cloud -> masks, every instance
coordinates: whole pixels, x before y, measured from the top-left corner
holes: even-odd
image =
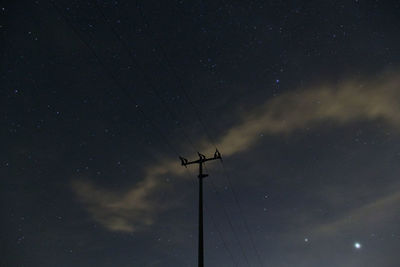
[[[75,180],[72,183],[72,188],[78,196],[81,202],[83,202],[93,219],[108,229],[114,231],[132,232],[141,230],[154,223],[155,214],[165,207],[161,203],[157,203],[151,196],[162,189],[161,176],[180,175],[183,173],[184,169],[175,162],[177,161],[168,160],[161,163],[157,166],[153,168],[149,168],[146,172],[145,178],[134,186],[125,192],[114,192],[99,187],[89,181]]]
[[[331,121],[339,126],[348,123],[361,120],[380,120],[397,129],[400,125],[400,73],[390,73],[374,80],[366,80],[362,81],[350,80],[334,85],[322,85],[304,90],[286,93],[269,100],[261,107],[254,110],[245,115],[242,123],[228,130],[218,145],[226,156],[246,150],[257,141],[261,133],[273,135],[287,135],[299,130],[303,130],[325,121]]]
[[[223,156],[227,157],[247,150],[257,143],[261,135],[287,135],[316,126],[322,122],[330,121],[337,126],[343,125],[358,121],[381,121],[389,127],[398,130],[400,125],[400,72],[386,72],[372,79],[351,79],[335,84],[327,84],[315,86],[306,89],[287,92],[268,100],[261,106],[244,114],[237,124],[222,134],[217,145]],[[146,169],[143,180],[124,192],[113,192],[99,187],[90,182],[84,181],[73,181],[73,189],[94,219],[108,229],[114,231],[138,231],[154,223],[157,213],[162,209],[155,199],[154,194],[163,187],[162,176],[182,176],[184,170],[176,159],[161,161],[157,166]],[[204,151],[212,152],[204,140],[199,146]]]
[[[400,200],[400,191],[397,191],[390,194],[382,196],[360,207],[356,208],[347,214],[329,223],[319,225],[309,232],[318,237],[323,237],[336,235],[354,227],[354,225],[361,225],[361,227],[381,225],[387,225],[387,222],[398,216]]]
[[[269,254],[272,259],[270,265],[281,266],[283,257],[290,266],[385,266],[395,266],[398,260],[385,250],[393,248],[396,252],[396,239],[382,241],[387,236],[391,236],[398,228],[398,224],[400,197],[399,184],[395,183],[378,194],[370,193],[376,195],[363,203],[355,204],[352,198],[347,200],[353,207],[343,212],[342,207],[334,211],[335,217],[326,222],[321,222],[322,214],[309,213],[305,220],[292,215],[285,225],[286,229],[274,237],[274,242],[270,249],[278,252],[275,259],[273,253]],[[364,250],[370,254],[365,257],[354,257],[353,244],[358,241],[369,250]],[[380,249],[381,242],[386,243],[385,249]],[[377,239],[371,239],[376,235]],[[306,237],[308,241],[304,242]],[[329,198],[332,196],[324,196]]]

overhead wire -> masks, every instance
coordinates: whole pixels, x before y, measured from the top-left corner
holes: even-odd
[[[215,220],[212,214],[210,212],[210,217],[209,217],[212,223],[218,234],[219,238],[220,239],[222,243],[224,248],[229,256],[231,260],[235,265],[236,266],[238,266],[238,264],[234,257],[232,252],[229,248],[225,239],[224,238],[222,233],[215,221]],[[192,182],[193,186],[193,190],[194,194],[192,195],[196,195],[197,191],[197,186],[194,180],[195,179],[190,179]],[[191,173],[188,168],[187,170],[191,175]],[[206,203],[204,203],[205,208],[206,207]]]
[[[68,18],[60,9],[53,0],[51,0],[52,5],[63,18],[66,23],[72,30],[75,34],[85,45],[90,51],[99,63],[106,71],[117,87],[123,91],[126,95],[135,105],[138,111],[153,127],[158,133],[168,147],[178,156],[180,155],[173,145],[169,142],[167,137],[161,132],[151,119],[137,103],[130,93],[126,89],[118,80],[111,70],[105,67],[105,65],[93,47],[83,38],[78,30],[73,26],[71,22]],[[113,32],[124,45],[127,49],[127,45],[122,37],[111,27]],[[207,130],[197,110],[196,112],[197,116],[200,123],[206,132]],[[167,106],[153,86],[149,82],[148,84],[156,93],[160,100]],[[185,91],[183,90],[185,96],[195,109],[195,106]],[[215,146],[215,144],[210,134],[207,133],[208,137]],[[188,140],[192,147],[194,147],[193,143],[186,135],[186,139]],[[177,79],[182,87],[183,87],[178,77],[175,72],[174,72]],[[142,70],[138,64],[138,69],[144,74],[143,68]],[[230,255],[232,255],[227,248],[226,243],[224,245]],[[108,21],[106,17],[103,12],[102,16],[105,18],[106,22]],[[225,209],[225,213],[228,219],[229,218]],[[222,234],[218,231],[220,235],[222,241]],[[232,224],[229,219],[229,222],[233,229]],[[129,51],[131,57],[134,58]],[[171,114],[173,113],[170,111],[168,112]],[[168,60],[168,64],[171,65]],[[235,197],[235,198],[237,202],[237,198]],[[249,261],[246,259],[247,263]],[[129,49],[126,50],[130,51]],[[172,67],[169,68],[173,69]]]
[[[167,66],[168,66],[176,80],[178,84],[180,90],[192,107],[200,124],[205,132],[211,144],[217,149],[217,146],[215,140],[209,132],[202,119],[200,113],[191,98],[186,92],[183,85],[181,80],[174,67],[171,63],[164,48],[158,44],[159,49],[163,55]],[[259,262],[260,266],[264,266],[264,262],[255,244],[253,235],[249,228],[248,223],[244,215],[243,209],[240,203],[236,192],[231,181],[231,178],[225,167],[224,163],[221,160],[221,164],[223,172],[224,173],[235,202],[239,209],[239,213],[241,217],[246,230],[249,235],[250,242]],[[137,0],[136,4],[142,19],[147,26],[147,30],[151,31],[149,22],[147,20],[138,1]],[[156,44],[162,43],[155,40]],[[155,36],[154,32],[151,33]]]
[[[111,24],[108,18],[99,5],[97,0],[93,0],[94,5],[100,14],[102,18],[110,29],[112,33],[119,41],[127,52],[132,62],[140,73],[144,79],[148,87],[150,87],[153,92],[167,111],[170,116],[175,118],[177,122],[177,117],[173,111],[169,107],[161,95],[156,86],[154,86],[146,72],[141,66],[138,62],[124,38],[117,31]],[[183,126],[179,127],[182,129],[181,133],[188,143],[194,148],[194,144],[184,130]],[[180,126],[180,124],[177,125]]]
[[[140,71],[142,75],[146,78],[147,76],[144,71],[140,66],[132,54],[130,49],[125,41],[122,37],[115,29],[115,28],[110,25],[109,20],[101,8],[96,0],[93,1],[97,9],[101,15],[106,24],[108,25],[114,35],[122,44],[127,51],[132,61],[137,67]],[[165,105],[170,115],[175,116],[172,111],[169,110],[167,105],[164,101],[160,94],[157,90],[153,84],[146,79],[147,83],[148,86],[151,87],[161,101],[163,105]],[[183,131],[183,133],[185,137],[194,150],[196,150],[194,144],[190,139],[187,134]],[[232,260],[233,262],[232,254],[228,248],[227,247],[225,241],[223,241],[225,249],[226,249]],[[216,231],[220,234],[219,235],[221,240],[223,240],[223,236],[219,230]],[[196,185],[193,179],[189,179],[192,181],[195,189]],[[186,171],[190,174],[188,170]]]
[[[136,109],[155,130],[157,133],[163,140],[168,148],[170,149],[178,156],[180,155],[173,145],[170,142],[167,138],[153,121],[144,111],[141,107],[132,96],[128,90],[119,82],[117,78],[112,72],[112,71],[107,68],[102,60],[93,47],[91,46],[74,26],[71,22],[67,15],[64,14],[55,2],[54,0],[50,0],[50,2],[57,12],[64,20],[66,24],[74,33],[78,38],[88,49],[92,54],[97,61],[103,68],[107,74],[119,89],[126,95],[129,100],[135,104]]]
[[[131,58],[131,59],[137,67],[141,72],[144,77],[148,77],[147,76],[144,71],[137,62],[128,46],[126,42],[122,37],[109,22],[109,20],[102,10],[97,1],[98,0],[93,0],[94,4],[95,2],[96,7],[104,20],[106,22],[113,33],[122,44],[129,54]],[[147,83],[153,90],[165,106],[168,107],[167,105],[163,100],[156,88],[153,86],[151,82],[147,81]],[[192,147],[196,150],[193,143],[185,132],[183,128],[182,127],[183,131],[182,132]],[[201,121],[200,122],[202,126],[203,124],[203,128],[206,129],[203,122]],[[175,116],[172,111],[168,110],[171,115]],[[233,231],[236,236],[236,234],[234,228],[232,227],[232,231]],[[198,118],[200,121],[201,119],[197,111]],[[190,99],[186,92],[185,93],[188,99]],[[211,135],[208,134],[208,137],[211,138]],[[183,86],[180,82],[180,87],[181,85],[183,89]],[[232,224],[231,222],[228,223],[232,226]],[[177,75],[174,76],[178,79]],[[227,248],[226,243],[224,246]],[[247,258],[246,256],[246,261],[248,262]],[[193,102],[190,103],[193,105]],[[221,239],[222,239],[222,235],[220,234],[221,235]],[[229,219],[228,215],[227,218]],[[237,240],[239,241],[238,237]],[[230,252],[227,253],[231,254]],[[226,210],[225,213],[226,215]]]
[[[154,43],[158,46],[158,50],[161,52],[164,57],[167,67],[172,71],[172,75],[173,75],[178,85],[178,88],[180,91],[184,96],[192,107],[194,107],[194,111],[195,115],[201,126],[206,134],[207,138],[210,140],[212,145],[216,148],[217,148],[216,143],[212,136],[209,132],[202,119],[200,113],[192,100],[186,91],[180,78],[175,68],[171,62],[170,61],[165,50],[162,46],[159,45],[160,42],[153,37],[154,41],[156,41]],[[154,32],[152,31],[151,30],[150,25],[140,5],[138,0],[136,2],[136,6],[143,21],[149,31],[151,31],[152,35],[153,36],[156,36]]]
[[[238,237],[238,235],[237,235],[231,219],[225,207],[224,207],[222,199],[219,193],[218,192],[217,188],[212,179],[209,180],[212,182],[210,182],[217,197],[219,202],[221,203],[221,208],[222,206],[223,213],[228,222],[229,226],[234,234],[235,240],[238,243],[240,250],[241,251],[248,266],[250,266],[250,264],[247,256],[243,247],[242,243]],[[204,165],[205,170],[208,172],[206,165]]]
[[[61,10],[54,1],[55,0],[50,0],[50,2],[59,15],[63,18],[68,27],[72,28],[71,29],[78,38],[89,50],[110,77],[113,82],[114,82],[116,86],[124,92],[128,98],[130,100],[134,103],[137,109],[146,120],[152,124],[152,125],[157,131],[161,138],[164,139],[166,145],[178,156],[180,155],[176,149],[172,145],[161,131],[159,131],[157,127],[140,107],[132,97],[128,91],[121,85],[116,77],[110,70],[106,68],[104,63],[99,56],[92,46],[83,38],[79,32],[73,25],[69,19]],[[193,181],[194,186],[196,186],[193,179],[189,179]],[[186,170],[188,174],[190,174],[189,170]],[[222,240],[222,237],[220,231],[219,233]],[[227,253],[231,254],[230,252]]]
[[[259,252],[256,246],[255,245],[253,236],[248,225],[248,223],[244,215],[242,214],[244,214],[242,206],[239,201],[237,194],[232,184],[229,173],[228,173],[223,162],[221,162],[221,165],[223,169],[223,171],[226,177],[227,177],[228,185],[236,203],[239,209],[240,214],[246,230],[248,232],[252,247],[256,254],[259,262],[261,266],[264,266],[264,261],[261,257]]]
[[[211,214],[213,213],[209,213],[209,217],[213,225],[216,230],[223,245],[225,250],[226,250],[230,257],[233,264],[234,262],[235,266],[238,266],[238,264],[236,260],[235,260],[231,251],[227,245],[227,243],[224,238],[220,229],[216,223],[213,215]],[[204,203],[205,209],[207,205]]]
[[[239,266],[237,262],[233,256],[233,254],[229,248],[225,239],[220,229],[216,223],[212,214],[213,213],[209,213],[209,219],[211,220],[212,224],[216,230],[225,250],[229,256],[232,262],[235,266]],[[194,180],[195,179],[189,179],[192,181],[193,187],[194,196],[196,195],[197,191],[197,186]],[[187,169],[188,172],[192,175],[194,174],[188,170],[190,169]],[[204,205],[206,209],[207,204],[205,202]]]
[[[164,57],[167,67],[171,70],[174,77],[178,84],[180,91],[185,97],[194,110],[196,117],[206,134],[206,135],[213,146],[217,149],[217,146],[215,140],[209,132],[202,119],[200,113],[196,107],[196,106],[189,96],[184,88],[183,84],[173,65],[171,63],[164,48],[158,44],[158,49]],[[246,220],[243,219],[246,230],[249,234],[252,246],[257,255],[259,261],[262,262],[258,251],[255,245],[250,231]],[[243,212],[236,195],[232,189],[232,184],[223,164],[221,161],[223,167],[223,171],[225,172],[229,182],[229,185],[234,195],[235,202],[239,207],[240,212],[242,217],[244,217]],[[149,31],[151,31],[150,27],[150,23],[148,22],[140,5],[138,0],[136,4],[138,10],[144,23]],[[155,40],[155,44],[162,43]],[[154,32],[151,33],[155,36]],[[226,211],[225,209],[225,214],[227,214]],[[215,189],[215,185],[213,184],[213,185]]]
[[[96,59],[100,65],[102,65],[105,70],[110,77],[118,88],[122,90],[126,95],[135,105],[137,109],[147,121],[151,123],[155,130],[157,128],[158,133],[164,140],[168,147],[173,150],[178,157],[180,155],[176,149],[172,145],[164,135],[146,114],[132,97],[130,93],[122,86],[114,74],[110,70],[106,68],[104,63],[99,56],[92,46],[81,36],[80,32],[76,29],[68,18],[61,10],[54,1],[51,0],[50,2],[56,10],[59,15],[60,15],[78,38],[89,50]],[[216,225],[213,220],[213,224],[215,227],[223,244],[225,249],[228,253],[233,263],[237,266],[237,264],[234,259],[232,253],[229,249],[225,241],[221,232]],[[193,179],[190,179],[193,183],[194,186],[196,186]],[[192,142],[190,142],[192,146],[194,146]],[[188,170],[186,171],[190,174]]]

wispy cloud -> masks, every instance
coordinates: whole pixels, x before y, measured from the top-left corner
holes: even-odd
[[[120,231],[131,232],[141,230],[154,223],[155,214],[164,207],[161,203],[157,203],[152,196],[156,192],[161,189],[162,185],[161,180],[161,176],[181,175],[184,170],[174,160],[168,160],[160,163],[156,167],[147,169],[144,179],[131,188],[124,192],[115,192],[99,187],[91,182],[80,180],[73,180],[72,187],[89,212],[95,220],[107,228],[113,231]]]
[[[338,126],[358,121],[381,121],[389,127],[398,130],[400,125],[400,72],[389,72],[371,79],[351,79],[335,84],[326,84],[314,86],[303,90],[292,91],[267,100],[265,104],[244,114],[237,124],[222,134],[217,145],[225,157],[250,149],[260,139],[260,134],[267,135],[289,135],[295,132],[316,126],[322,122],[329,121]],[[184,170],[175,159],[161,161],[156,167],[146,169],[143,180],[124,192],[111,192],[90,182],[80,181],[73,181],[73,188],[76,193],[94,219],[110,230],[131,232],[140,230],[154,223],[157,214],[160,210],[160,205],[156,202],[153,194],[162,187],[162,176],[182,176]],[[209,151],[205,141],[198,145],[205,151]]]
[[[242,122],[226,132],[218,145],[226,156],[246,150],[258,140],[261,133],[266,134],[286,135],[312,127],[324,121],[331,121],[338,126],[360,120],[380,120],[397,129],[400,125],[400,73],[389,73],[375,79],[355,80],[349,80],[333,85],[324,84],[303,90],[286,93],[269,100],[262,106],[245,114]]]
[[[285,231],[280,232],[273,245],[275,250],[279,252],[279,256],[271,261],[275,266],[281,264],[280,257],[284,257],[290,265],[301,266],[389,266],[396,265],[397,259],[388,258],[384,256],[380,257],[373,256],[369,258],[367,257],[354,257],[354,242],[359,241],[367,247],[372,248],[377,241],[388,235],[392,235],[398,227],[398,222],[400,198],[399,184],[397,183],[385,189],[379,194],[371,193],[375,195],[362,203],[355,204],[352,198],[348,200],[352,207],[345,211],[341,208],[334,212],[335,217],[324,222],[321,221],[321,214],[309,213],[306,218],[291,217],[285,224],[287,225]],[[377,234],[377,239],[371,242],[375,236]],[[370,254],[372,250],[364,251]],[[324,198],[330,198],[333,196],[327,196]],[[345,186],[341,189],[345,191]]]
[[[368,203],[354,209],[343,216],[329,223],[319,225],[310,231],[315,236],[319,238],[336,235],[354,227],[354,225],[361,225],[361,227],[380,225],[387,225],[387,222],[398,216],[400,200],[400,191],[396,191],[390,194],[382,196]]]

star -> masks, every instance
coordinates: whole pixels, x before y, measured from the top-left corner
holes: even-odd
[[[358,242],[355,242],[354,244],[354,248],[358,250],[361,249],[362,245]]]

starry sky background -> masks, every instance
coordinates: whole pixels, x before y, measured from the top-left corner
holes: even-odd
[[[8,1],[0,5],[1,57],[1,151],[0,157],[1,266],[99,266],[197,266],[197,168],[181,168],[178,154],[194,160],[198,150],[211,156],[216,145],[224,158],[223,166],[217,161],[206,165],[210,177],[205,179],[205,266],[293,266],[394,267],[399,265],[400,229],[400,68],[400,3],[395,1],[139,1]]]

